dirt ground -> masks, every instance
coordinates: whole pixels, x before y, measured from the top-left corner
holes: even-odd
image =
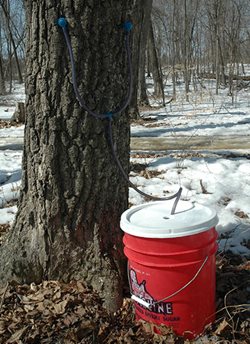
[[[192,137],[186,136],[175,136],[173,137],[131,137],[131,149],[137,151],[137,150],[144,151],[155,151],[178,150],[186,150],[188,144],[189,149],[198,150],[219,150],[242,149],[250,149],[250,143],[249,136],[219,136],[211,138],[207,136],[196,136]]]

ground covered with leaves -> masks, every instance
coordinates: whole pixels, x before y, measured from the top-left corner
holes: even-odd
[[[0,292],[0,344],[27,344],[32,343],[43,344],[108,343],[176,343],[180,344],[197,343],[246,344],[250,342],[250,309],[246,302],[250,300],[249,286],[250,262],[244,258],[227,253],[217,257],[217,317],[215,323],[206,330],[203,336],[191,341],[175,336],[169,328],[161,328],[162,336],[152,333],[150,323],[136,323],[134,318],[133,305],[129,298],[124,298],[123,307],[115,314],[109,315],[102,306],[102,301],[95,292],[85,286],[83,282],[77,281],[66,284],[55,281],[45,281],[38,285],[18,285],[13,282],[6,285]]]
[[[0,129],[4,129],[13,127],[14,126],[19,127],[23,124],[22,123],[18,123],[14,121],[6,120],[7,121],[3,120],[0,119]]]

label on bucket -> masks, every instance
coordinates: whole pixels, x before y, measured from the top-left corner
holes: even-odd
[[[205,206],[197,203],[192,203],[184,201],[179,201],[175,213],[171,214],[173,202],[167,201],[162,201],[158,202],[154,202],[132,207],[122,214],[120,225],[122,230],[127,233],[135,236],[149,238],[170,238],[186,236],[196,234],[208,230],[213,227],[218,223],[218,218],[214,209]]]
[[[133,294],[132,299],[138,303],[138,305],[136,305],[137,311],[141,314],[154,320],[171,321],[179,321],[180,317],[173,316],[174,312],[173,307],[173,302],[157,302],[152,295],[151,296],[147,289],[146,280],[144,280],[140,283],[138,283],[137,275],[134,269],[130,268],[129,271],[130,282],[131,290]]]
[[[141,319],[151,323],[156,326],[156,331],[158,331],[158,326],[164,325],[172,328],[176,334],[189,338],[193,338],[202,333],[206,325],[214,321],[215,317],[215,253],[203,262],[194,262],[185,267],[179,267],[174,269],[150,267],[129,261],[128,270],[128,274],[131,294],[134,301],[135,312],[137,321]]]

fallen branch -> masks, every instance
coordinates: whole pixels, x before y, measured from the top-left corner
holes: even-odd
[[[4,302],[5,296],[9,286],[9,284],[7,281],[6,287],[4,289],[0,304],[0,310],[1,312],[2,308]]]
[[[202,180],[200,180],[200,184],[201,188],[203,194],[211,194],[211,193],[207,191],[207,190],[204,186]]]

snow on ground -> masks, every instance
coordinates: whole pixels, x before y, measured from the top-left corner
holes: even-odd
[[[219,244],[222,251],[229,249],[235,253],[250,256],[250,151],[245,150],[223,151],[188,151],[188,145],[186,150],[157,152],[131,152],[132,167],[135,163],[146,164],[148,173],[131,172],[130,178],[142,191],[157,196],[166,196],[177,191],[181,185],[183,189],[181,199],[198,202],[215,208],[218,214],[219,222],[217,229],[220,234]],[[226,136],[250,136],[250,90],[242,90],[235,95],[233,104],[231,97],[226,96],[226,90],[222,90],[219,96],[214,96],[209,88],[201,94],[196,92],[190,95],[190,101],[186,102],[182,97],[176,104],[170,103],[164,108],[144,112],[145,117],[153,117],[158,120],[151,123],[147,122],[143,125],[132,125],[132,136],[170,136],[183,135],[190,136],[197,135]],[[18,198],[21,181],[21,161],[22,155],[21,151],[0,150],[0,224],[13,221],[17,209],[11,202]],[[23,137],[23,127],[0,129],[0,145],[1,139]],[[130,204],[137,204],[143,203],[146,201],[130,187]],[[11,118],[4,115],[0,107],[0,118]],[[22,95],[17,93],[18,98],[23,100]]]
[[[5,96],[1,96],[0,99],[0,119],[10,119],[12,116],[15,110],[16,104],[18,102],[22,102],[25,100],[24,85],[22,84],[14,83],[12,93],[10,94],[6,94]]]
[[[3,129],[0,129],[0,139],[11,138],[15,139],[16,138],[23,138],[24,134],[24,125],[20,125],[22,126],[15,127],[11,127]],[[14,140],[13,141],[14,143]]]
[[[8,220],[7,222],[12,222],[14,217],[16,208],[12,209],[12,213],[9,213],[9,208],[5,208],[5,206],[12,203],[13,201],[18,199],[21,182],[21,169],[22,151],[13,151],[5,150],[0,152],[0,224],[6,223],[5,217],[7,216]],[[4,208],[7,214],[8,215],[4,214]]]
[[[151,123],[144,125],[133,124],[131,128],[132,136],[139,137],[156,137],[179,136],[196,136],[203,135],[212,137],[217,136],[245,135],[250,136],[250,102],[249,89],[243,89],[235,93],[234,97],[227,96],[228,89],[221,90],[219,95],[214,95],[215,86],[213,81],[210,81],[208,88],[197,91],[190,94],[188,103],[183,96],[183,83],[179,87],[180,95],[175,103],[171,102],[164,108],[144,112],[144,117],[148,117],[157,120],[157,126]],[[166,91],[171,95],[171,84],[166,85]],[[153,99],[152,105],[159,105]]]
[[[172,110],[167,109],[152,111],[145,113],[145,117],[153,115],[155,119],[159,120],[160,127],[151,127],[151,124],[145,127],[144,125],[132,125],[132,135],[136,137],[165,137],[170,135],[174,136],[199,135],[203,135],[212,137],[215,136],[220,136],[245,135],[250,136],[250,108],[240,108],[240,110],[230,110],[230,112],[225,109],[217,112],[210,109],[205,109],[198,111],[194,111],[190,108],[185,111],[172,107]]]
[[[220,244],[220,250],[230,249],[232,252],[246,255],[250,255],[250,249],[249,245],[250,239],[250,173],[250,161],[245,158],[223,158],[223,154],[227,155],[226,151],[211,155],[207,152],[199,154],[199,157],[190,157],[176,158],[176,152],[172,152],[170,157],[165,156],[151,159],[145,158],[132,158],[133,163],[147,164],[148,173],[158,171],[157,176],[149,179],[131,172],[131,181],[139,187],[145,193],[158,197],[163,197],[171,194],[177,192],[180,186],[183,188],[181,199],[200,203],[215,208],[219,218],[219,223],[216,228],[221,235]],[[135,205],[143,203],[142,196],[132,189],[130,189],[130,202]]]

